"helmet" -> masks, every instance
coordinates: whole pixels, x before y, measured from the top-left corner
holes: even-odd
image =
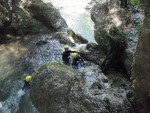
[[[66,45],[65,44],[64,49],[70,48]]]
[[[77,53],[72,53],[72,57],[75,58],[77,58]]]
[[[28,76],[25,77],[25,81],[28,82],[30,82],[32,77],[28,75]]]

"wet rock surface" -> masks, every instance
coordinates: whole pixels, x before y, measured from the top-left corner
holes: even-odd
[[[108,78],[97,69],[99,67],[95,66],[93,67],[92,65],[84,68],[82,72],[83,73],[78,73],[78,72],[66,66],[56,62],[52,62],[40,67],[33,75],[33,80],[31,84],[31,89],[30,93],[33,103],[41,113],[49,113],[47,112],[56,113],[75,113],[79,112],[88,113],[107,113],[111,112],[116,113],[133,113],[133,111],[132,107],[130,103],[126,98],[126,92],[124,89],[115,87],[111,87]]]
[[[96,43],[89,43],[84,46],[80,47],[79,52],[81,56],[85,59],[94,63],[98,65],[101,65],[105,57],[105,54],[103,52]]]

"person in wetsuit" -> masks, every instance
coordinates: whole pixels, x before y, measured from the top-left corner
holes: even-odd
[[[77,51],[72,51],[68,49],[70,48],[66,45],[65,44],[64,49],[66,51],[63,52],[62,57],[63,63],[67,65],[70,65],[70,53],[73,53]]]
[[[78,69],[79,62],[80,64],[83,63],[84,63],[84,59],[80,56],[79,57],[78,53],[72,53],[72,59],[73,57],[72,66],[73,68]]]
[[[22,90],[26,90],[30,88],[30,84],[31,80],[32,77],[28,75],[28,76],[25,77],[24,84]]]

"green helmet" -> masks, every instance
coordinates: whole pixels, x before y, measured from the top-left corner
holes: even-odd
[[[25,81],[28,82],[30,82],[32,77],[28,75],[28,76],[25,77]]]
[[[75,58],[77,58],[77,53],[72,53],[72,57]]]
[[[64,47],[64,49],[68,49],[69,48],[66,44]]]

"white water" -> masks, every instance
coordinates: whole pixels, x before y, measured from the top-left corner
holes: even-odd
[[[51,3],[59,10],[62,16],[66,21],[69,27],[69,28],[73,29],[76,33],[80,34],[90,42],[95,42],[94,37],[94,24],[91,19],[90,14],[90,10],[87,10],[85,9],[90,1],[91,0],[43,0],[43,2],[48,3],[50,2]]]

